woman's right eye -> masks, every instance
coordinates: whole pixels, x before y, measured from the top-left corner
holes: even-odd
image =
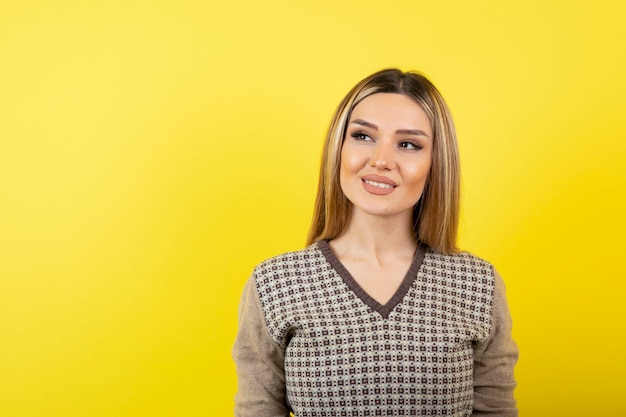
[[[353,132],[351,135],[354,139],[364,141],[372,141],[372,138],[363,132],[357,131],[358,132]]]

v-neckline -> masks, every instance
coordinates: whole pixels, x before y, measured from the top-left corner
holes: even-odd
[[[334,253],[327,240],[322,240],[317,243],[319,248],[327,260],[352,292],[365,304],[373,310],[379,313],[383,318],[387,319],[392,310],[400,303],[407,293],[415,280],[418,272],[422,264],[425,254],[425,245],[419,244],[413,260],[399,287],[390,299],[383,305],[370,296],[356,281],[345,267],[339,260]]]

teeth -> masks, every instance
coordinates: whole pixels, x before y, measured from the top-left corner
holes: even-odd
[[[368,184],[377,187],[382,188],[386,188],[391,189],[389,188],[394,188],[392,185],[383,183],[376,182],[368,180],[363,180]]]

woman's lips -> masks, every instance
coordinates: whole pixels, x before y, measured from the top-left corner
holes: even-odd
[[[362,177],[362,182],[364,189],[370,193],[377,195],[387,195],[393,192],[398,185],[392,180],[388,178],[375,175],[369,175]]]

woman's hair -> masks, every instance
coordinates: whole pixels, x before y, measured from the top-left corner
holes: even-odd
[[[385,69],[369,76],[358,83],[345,97],[339,105],[333,117],[326,136],[323,152],[314,214],[307,241],[307,246],[322,239],[332,239],[340,235],[348,225],[352,205],[342,191],[339,178],[341,150],[350,116],[355,106],[365,98],[377,93],[395,93],[405,95],[412,98],[420,105],[427,115],[433,131],[432,165],[421,198],[414,208],[413,218],[414,222],[413,230],[416,241],[425,243],[433,249],[443,253],[452,253],[458,251],[456,243],[459,214],[460,186],[460,170],[457,141],[453,121],[449,110],[442,96],[432,83],[422,74],[415,72],[403,72],[397,69]]]

